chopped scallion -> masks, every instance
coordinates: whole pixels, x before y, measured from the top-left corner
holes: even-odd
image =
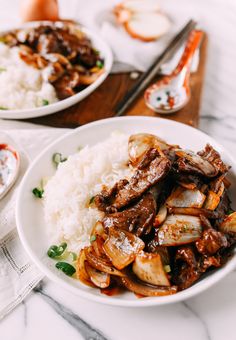
[[[90,198],[89,205],[93,203],[95,198],[95,196],[93,196]]]
[[[90,237],[90,241],[91,243],[95,241],[96,239],[96,235],[93,235]]]
[[[40,198],[42,198],[44,193],[44,190],[41,188],[36,187],[32,190],[32,194],[33,193],[35,197]]]
[[[102,69],[104,66],[104,62],[101,60],[97,60],[96,65],[98,68]]]
[[[76,271],[76,269],[70,264],[66,262],[57,262],[55,266],[56,266],[56,268],[60,270],[64,273],[69,276],[72,276]]]
[[[56,166],[58,166],[59,163],[64,162],[68,159],[65,157],[64,159],[61,153],[55,153],[52,158],[52,159]]]
[[[43,99],[42,102],[43,106],[45,106],[49,105],[49,101],[47,99]]]
[[[72,262],[75,262],[77,259],[77,254],[73,252],[70,252],[70,256],[72,260]]]
[[[171,272],[171,267],[169,265],[165,265],[164,268],[165,272],[167,273]]]
[[[65,243],[60,244],[59,246],[55,245],[53,245],[48,249],[47,254],[50,258],[56,258],[61,256],[64,252],[67,247],[67,243],[63,242]]]

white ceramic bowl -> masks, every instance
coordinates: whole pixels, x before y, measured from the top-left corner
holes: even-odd
[[[94,91],[97,87],[101,85],[106,78],[110,72],[112,66],[113,60],[112,52],[110,48],[104,40],[100,38],[97,34],[82,26],[78,26],[86,35],[92,42],[93,46],[100,52],[102,58],[104,58],[104,62],[105,70],[95,82],[76,94],[70,97],[65,99],[49,105],[36,108],[25,109],[13,110],[0,110],[0,118],[13,119],[20,119],[33,118],[50,114],[63,110],[79,102],[85,98]],[[40,24],[47,24],[47,21],[43,21],[41,22],[32,22],[22,25],[21,28],[28,27],[34,27]]]
[[[22,242],[28,254],[39,268],[43,272],[51,279],[77,295],[102,303],[119,306],[131,306],[140,307],[156,305],[161,305],[176,302],[191,297],[205,290],[217,282],[232,270],[236,264],[236,254],[221,268],[211,273],[191,287],[174,295],[159,297],[154,297],[137,299],[133,293],[128,292],[118,296],[110,297],[101,294],[99,290],[88,287],[76,280],[66,276],[55,268],[55,262],[47,257],[46,252],[50,244],[46,233],[46,229],[43,214],[43,206],[41,201],[34,198],[32,194],[32,188],[38,185],[42,177],[46,177],[50,176],[55,172],[55,168],[52,163],[52,155],[56,152],[60,152],[65,156],[76,152],[79,145],[83,146],[87,145],[92,145],[107,138],[110,133],[115,130],[119,130],[129,134],[141,132],[152,133],[164,139],[169,143],[178,144],[185,148],[191,149],[195,151],[202,149],[206,143],[209,143],[218,150],[225,161],[232,166],[230,173],[232,184],[230,191],[231,197],[235,197],[236,191],[236,163],[224,148],[207,135],[198,130],[183,124],[168,120],[148,117],[123,117],[119,118],[113,118],[94,122],[79,128],[57,140],[39,155],[29,168],[22,181],[18,194],[16,210],[16,218],[19,235]]]

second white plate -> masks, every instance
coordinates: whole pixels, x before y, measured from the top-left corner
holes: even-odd
[[[12,110],[0,110],[0,118],[11,119],[20,119],[33,118],[48,115],[65,109],[79,102],[85,98],[92,93],[95,89],[101,85],[106,78],[110,72],[112,66],[113,58],[111,50],[107,43],[95,33],[84,27],[79,27],[86,35],[92,42],[93,46],[100,52],[102,58],[104,58],[104,62],[105,72],[92,84],[83,90],[72,96],[68,98],[49,105],[35,108],[28,109]],[[21,26],[24,27],[34,27],[40,24],[42,22],[32,22]],[[48,23],[45,20],[43,23],[44,24]]]

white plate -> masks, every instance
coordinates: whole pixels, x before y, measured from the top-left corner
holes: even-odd
[[[86,35],[92,42],[93,46],[99,51],[101,56],[104,60],[105,72],[92,84],[83,90],[72,96],[68,98],[49,105],[36,108],[15,110],[0,110],[0,118],[13,119],[22,119],[31,118],[48,115],[65,109],[79,102],[85,98],[94,91],[97,87],[101,85],[108,75],[111,69],[113,61],[112,53],[109,47],[105,41],[100,38],[97,34],[84,27],[78,26]],[[47,24],[47,20],[42,22],[31,22],[21,26],[21,28],[28,27],[34,27],[40,24]]]
[[[32,164],[26,173],[19,189],[16,210],[16,218],[18,230],[22,242],[28,254],[40,269],[51,279],[78,295],[99,302],[119,306],[142,306],[161,305],[186,299],[208,288],[229,273],[236,266],[236,254],[229,260],[225,266],[217,270],[186,290],[170,296],[137,299],[134,294],[128,292],[118,296],[110,297],[102,295],[99,290],[88,287],[76,280],[68,277],[55,268],[55,262],[45,255],[49,245],[49,241],[47,236],[43,214],[43,206],[41,201],[34,198],[32,194],[32,189],[39,184],[42,177],[46,177],[50,176],[55,172],[55,168],[52,163],[52,155],[56,152],[60,152],[65,156],[73,153],[77,151],[79,146],[92,145],[107,138],[112,131],[119,130],[129,134],[141,132],[152,133],[164,139],[169,143],[178,144],[183,147],[196,151],[202,149],[208,142],[219,151],[225,161],[232,166],[231,171],[232,182],[231,193],[231,197],[234,197],[236,193],[236,183],[235,179],[236,171],[236,164],[227,151],[210,137],[196,129],[183,124],[168,120],[148,117],[122,117],[103,120],[83,126],[64,136],[55,142],[42,152]]]

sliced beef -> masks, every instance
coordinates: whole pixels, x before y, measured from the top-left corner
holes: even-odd
[[[204,230],[201,239],[197,240],[195,244],[198,251],[200,253],[204,255],[213,255],[218,252],[221,248],[224,248],[228,246],[228,242],[227,239],[224,234],[212,228],[210,229]]]
[[[147,244],[147,248],[146,250],[150,253],[155,253],[160,255],[162,260],[162,263],[165,265],[169,265],[170,263],[170,256],[169,252],[168,247],[162,246],[160,246],[158,242],[158,238],[154,238]]]
[[[199,216],[200,218],[203,230],[211,229],[212,227],[212,226],[209,220],[206,216],[202,215]]]
[[[217,178],[213,180],[209,183],[209,186],[210,190],[214,192],[215,193],[216,193],[220,190],[222,183],[224,183],[225,174],[218,176],[217,177]]]
[[[200,272],[198,266],[198,262],[195,255],[192,247],[190,246],[179,247],[178,249],[175,256],[174,266],[172,279],[173,283],[177,285],[180,290],[186,289],[187,288],[191,286],[200,276]]]
[[[59,53],[65,55],[69,54],[63,44],[63,42],[57,39],[56,35],[52,32],[48,34],[41,34],[39,37],[36,49],[37,51],[38,52],[43,55],[51,53]]]
[[[129,181],[123,182],[111,190],[112,195],[101,193],[95,197],[95,203],[98,208],[103,207],[107,204],[106,211],[108,212],[113,211],[117,211],[134,202],[153,186],[159,182],[168,174],[171,167],[171,161],[164,156],[159,156],[157,149],[150,149],[146,154],[144,158],[137,169],[134,174]]]
[[[73,70],[69,70],[71,71],[68,71],[53,83],[54,86],[57,94],[58,98],[62,100],[63,99],[67,98],[75,94],[75,89],[79,82],[79,73]]]
[[[156,203],[154,198],[151,193],[146,193],[135,205],[121,212],[117,212],[112,214],[108,214],[103,220],[103,224],[105,228],[114,227],[126,230],[133,233],[138,236],[147,235],[151,230],[155,216],[156,212]]]
[[[200,268],[199,270],[203,273],[208,269],[211,267],[220,267],[222,265],[221,261],[221,257],[218,255],[214,256],[203,256],[200,263]]]
[[[220,202],[217,207],[215,211],[215,212],[219,214],[220,216],[225,215],[227,214],[230,209],[231,211],[230,203],[231,203],[228,195],[226,191],[225,191],[222,196]]]
[[[105,212],[107,211],[111,213],[112,212],[116,212],[116,209],[112,209],[110,206],[111,203],[115,198],[118,192],[124,188],[129,182],[128,180],[124,179],[123,179],[119,181],[111,188],[107,189],[103,189],[100,194],[96,195],[94,199],[94,202],[98,209]]]
[[[193,190],[194,189],[199,189],[202,187],[203,183],[202,177],[195,174],[177,173],[175,174],[174,175],[174,179],[183,187],[187,189]]]
[[[202,151],[198,152],[198,155],[202,157],[205,160],[212,164],[217,171],[217,172],[222,174],[226,173],[229,169],[229,168],[222,160],[219,153],[209,144],[208,144],[204,147],[206,148]]]
[[[37,53],[44,55],[48,54],[57,53],[61,54],[70,59],[72,63],[78,63],[83,65],[88,68],[94,67],[99,59],[99,57],[96,51],[92,46],[91,41],[86,37],[84,35],[78,36],[70,31],[67,25],[61,26],[63,27],[58,27],[52,23],[48,25],[43,25],[28,30],[28,31],[23,40],[20,41],[33,49]]]

